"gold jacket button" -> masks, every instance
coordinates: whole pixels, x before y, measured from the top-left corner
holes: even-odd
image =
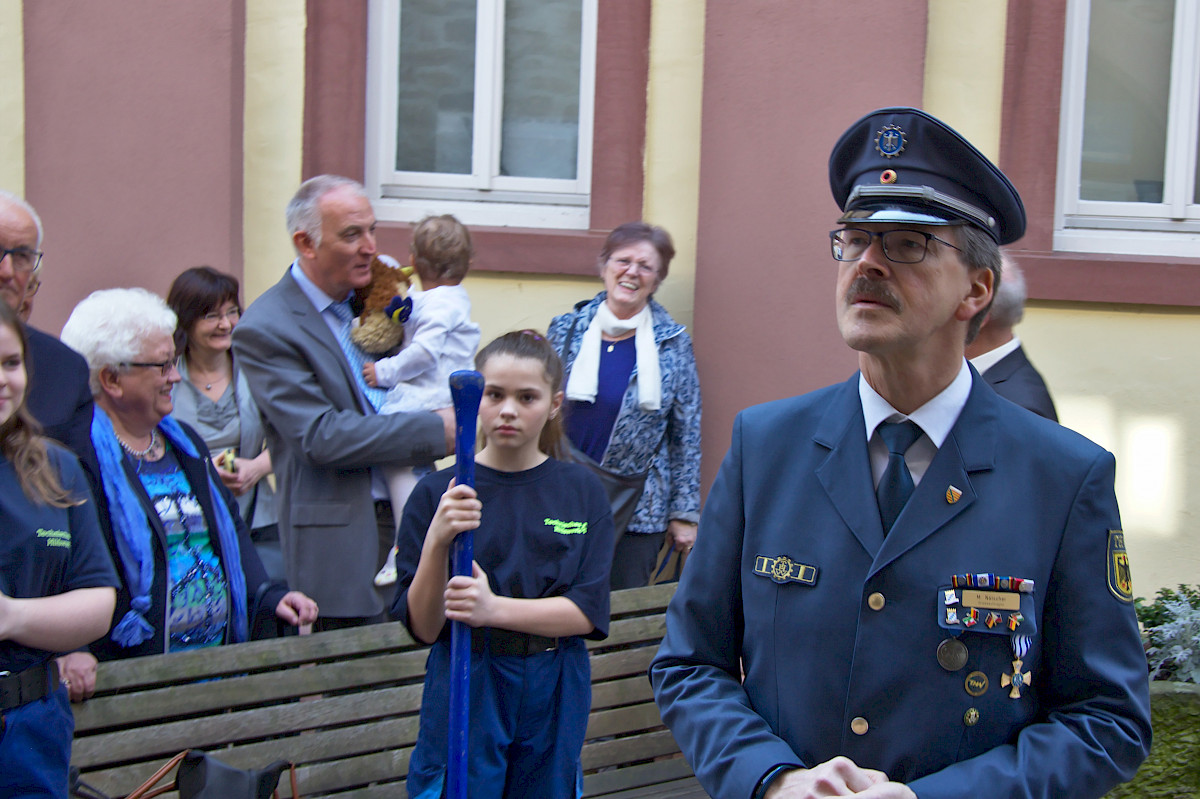
[[[965,726],[971,727],[976,725],[980,719],[980,713],[976,708],[970,707],[964,714],[963,719]]]
[[[887,602],[883,594],[879,592],[874,592],[868,596],[868,605],[873,611],[881,611]]]
[[[851,730],[857,735],[862,735],[866,734],[869,728],[868,721],[862,717],[855,717],[851,722]]]

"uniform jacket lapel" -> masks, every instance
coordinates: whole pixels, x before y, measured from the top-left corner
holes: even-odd
[[[339,343],[322,315],[304,293],[289,272],[284,283],[284,295],[287,309],[291,314],[296,327],[306,335],[317,348],[311,353],[314,359],[320,357],[318,352],[324,352],[330,360],[324,363],[314,363],[314,370],[318,371],[333,365],[342,372],[360,408],[364,409],[370,405],[360,391],[357,378],[352,372],[349,362]]]
[[[954,520],[975,502],[977,496],[970,475],[992,469],[995,461],[996,441],[996,403],[1002,401],[972,368],[972,388],[962,412],[891,531],[878,554],[872,572],[876,572]],[[951,487],[962,493],[955,497]]]
[[[972,368],[972,387],[964,409],[890,533],[885,538],[874,491],[865,436],[865,424],[857,389],[858,374],[845,384],[814,432],[814,442],[830,450],[828,455],[815,472],[826,493],[852,534],[875,560],[871,573],[876,572],[946,525],[973,504],[976,497],[970,474],[992,469],[995,455],[996,402],[1001,401]],[[947,497],[951,485],[963,493],[952,502]]]
[[[817,467],[816,474],[826,493],[847,526],[867,552],[874,558],[885,540],[872,482],[862,408],[858,393],[858,372],[841,389],[821,420],[814,434],[814,442],[829,450],[828,457]]]

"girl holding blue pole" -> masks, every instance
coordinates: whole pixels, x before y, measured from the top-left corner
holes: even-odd
[[[590,671],[584,638],[606,638],[609,618],[609,575],[613,545],[612,512],[601,484],[585,467],[554,459],[562,439],[563,368],[553,347],[539,333],[523,331],[503,335],[480,351],[475,363],[485,380],[478,421],[484,445],[476,457],[475,487],[454,485],[452,469],[425,476],[409,498],[400,523],[397,594],[391,609],[418,640],[433,643],[428,659],[418,741],[409,763],[408,792],[411,799],[435,799],[443,794],[447,764],[447,725],[450,661],[450,620],[464,623],[471,628],[470,711],[468,778],[471,799],[569,799],[582,793],[580,757],[590,704]],[[450,577],[449,554],[456,535],[474,530],[473,575]]]

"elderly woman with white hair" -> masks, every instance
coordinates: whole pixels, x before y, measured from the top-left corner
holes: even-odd
[[[97,499],[102,526],[122,580],[110,634],[90,647],[97,658],[110,659],[179,651],[247,640],[275,616],[292,625],[311,623],[317,616],[317,604],[305,595],[269,581],[232,497],[215,472],[204,443],[195,431],[172,418],[172,388],[179,380],[174,339],[176,317],[160,297],[140,288],[96,291],[76,306],[62,331],[62,340],[86,358],[95,405],[91,437],[97,453],[103,490]]]

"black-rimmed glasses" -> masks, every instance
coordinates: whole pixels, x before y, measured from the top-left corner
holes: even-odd
[[[879,232],[856,228],[844,228],[830,231],[831,253],[836,261],[854,261],[860,259],[871,246],[875,237],[881,240],[884,256],[891,262],[909,264],[918,263],[924,260],[928,252],[929,241],[934,240],[955,250],[962,251],[958,247],[928,232],[908,229],[896,229]]]
[[[8,248],[0,247],[0,262],[6,257],[11,257],[14,269],[23,273],[31,273],[40,263],[43,252],[30,249],[26,247]]]
[[[118,364],[121,367],[155,368],[160,370],[162,376],[166,377],[170,373],[172,369],[177,368],[178,358],[172,358],[171,360],[160,362],[125,362]]]

